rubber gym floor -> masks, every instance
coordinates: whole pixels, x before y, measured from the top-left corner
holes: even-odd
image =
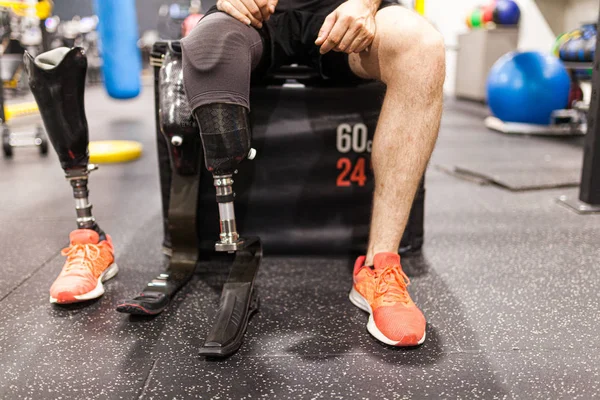
[[[32,149],[16,149],[13,160],[0,160],[0,241],[2,248],[0,284],[0,397],[4,399],[222,399],[291,398],[295,399],[506,398],[532,399],[541,398],[588,399],[600,396],[600,244],[600,216],[580,216],[558,205],[554,199],[563,194],[577,195],[577,188],[513,192],[448,175],[437,167],[472,160],[495,162],[504,154],[506,168],[528,167],[526,174],[552,164],[546,155],[544,164],[531,156],[537,154],[556,155],[580,166],[582,140],[507,136],[487,131],[483,125],[484,107],[447,100],[439,141],[427,177],[425,245],[421,256],[403,259],[404,267],[412,278],[411,294],[428,319],[427,342],[416,350],[399,350],[380,345],[366,331],[367,316],[348,302],[353,259],[264,257],[258,282],[261,298],[261,311],[251,320],[244,345],[237,354],[222,362],[208,361],[196,355],[208,329],[220,294],[197,275],[166,312],[154,319],[132,318],[114,311],[115,302],[137,292],[164,267],[158,171],[155,148],[152,89],[149,85],[138,99],[124,103],[109,100],[100,87],[87,88],[86,106],[92,139],[130,139],[142,142],[146,151],[140,160],[127,164],[103,166],[90,177],[91,198],[98,222],[114,239],[120,272],[99,301],[67,307],[51,306],[48,301],[48,288],[62,267],[61,251],[74,224],[73,196],[54,153],[43,159]],[[29,129],[36,121],[33,117],[12,123],[14,131]]]

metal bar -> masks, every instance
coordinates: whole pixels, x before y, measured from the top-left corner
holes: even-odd
[[[584,153],[584,158],[579,199],[583,202],[592,205],[600,205],[600,58],[599,54],[600,50],[600,41],[598,41],[596,47],[596,53],[594,63],[592,79],[592,93],[588,123],[588,131],[585,138]]]
[[[5,106],[4,87],[3,83],[0,79],[0,120],[1,124],[6,122],[5,110]],[[1,54],[0,57],[0,67],[1,69],[2,56]]]

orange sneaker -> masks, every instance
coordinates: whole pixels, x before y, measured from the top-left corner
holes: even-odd
[[[104,292],[103,282],[115,276],[119,270],[114,260],[114,251],[111,238],[107,234],[105,240],[101,241],[96,231],[87,229],[78,229],[70,233],[70,247],[63,249],[61,253],[67,259],[60,274],[50,289],[50,303],[67,304],[93,299],[102,296]]]
[[[380,253],[375,255],[373,268],[364,265],[366,257],[362,256],[357,259],[354,270],[354,284],[349,296],[350,300],[354,305],[370,314],[367,326],[367,330],[378,340],[389,345],[403,347],[417,346],[423,343],[426,337],[426,320],[422,313],[412,300],[407,290],[410,281],[401,268],[399,255],[392,253]]]

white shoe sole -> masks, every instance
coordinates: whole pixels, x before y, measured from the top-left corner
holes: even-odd
[[[80,295],[73,296],[78,302],[85,301],[97,298],[102,296],[105,292],[103,282],[107,281],[112,278],[117,274],[119,270],[117,264],[113,263],[103,272],[98,280],[96,287],[91,291],[87,293]],[[50,303],[57,304],[58,300],[50,295]]]
[[[392,340],[388,338],[379,330],[374,321],[372,310],[367,300],[357,291],[353,287],[349,295],[349,300],[357,307],[365,312],[369,313],[369,319],[367,324],[367,328],[368,332],[378,340],[383,343],[391,346],[406,347],[415,347],[412,345],[400,345],[400,342]],[[421,345],[425,341],[426,337],[426,331],[424,334],[417,344],[417,345]]]

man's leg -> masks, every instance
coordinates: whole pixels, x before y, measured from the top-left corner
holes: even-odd
[[[375,179],[375,186],[369,244],[365,263],[372,266],[375,254],[386,252],[397,253],[419,183],[430,157],[437,137],[442,111],[442,89],[445,76],[445,54],[442,36],[423,18],[414,12],[403,7],[394,6],[381,9],[376,16],[376,36],[369,50],[358,54],[351,54],[349,60],[352,71],[360,77],[380,80],[388,86],[373,142],[372,161]]]
[[[376,16],[376,33],[371,48],[359,54],[351,54],[349,58],[350,68],[360,77],[381,80],[388,86],[374,138],[372,157],[375,180],[373,208],[367,257],[358,257],[354,271],[354,285],[350,295],[351,302],[370,314],[367,330],[381,342],[395,346],[414,346],[424,343],[426,335],[426,319],[412,300],[407,289],[409,280],[402,270],[398,249],[408,218],[417,188],[434,146],[439,128],[442,109],[442,89],[445,72],[444,48],[441,35],[422,18],[410,10],[396,6],[381,9]]]

